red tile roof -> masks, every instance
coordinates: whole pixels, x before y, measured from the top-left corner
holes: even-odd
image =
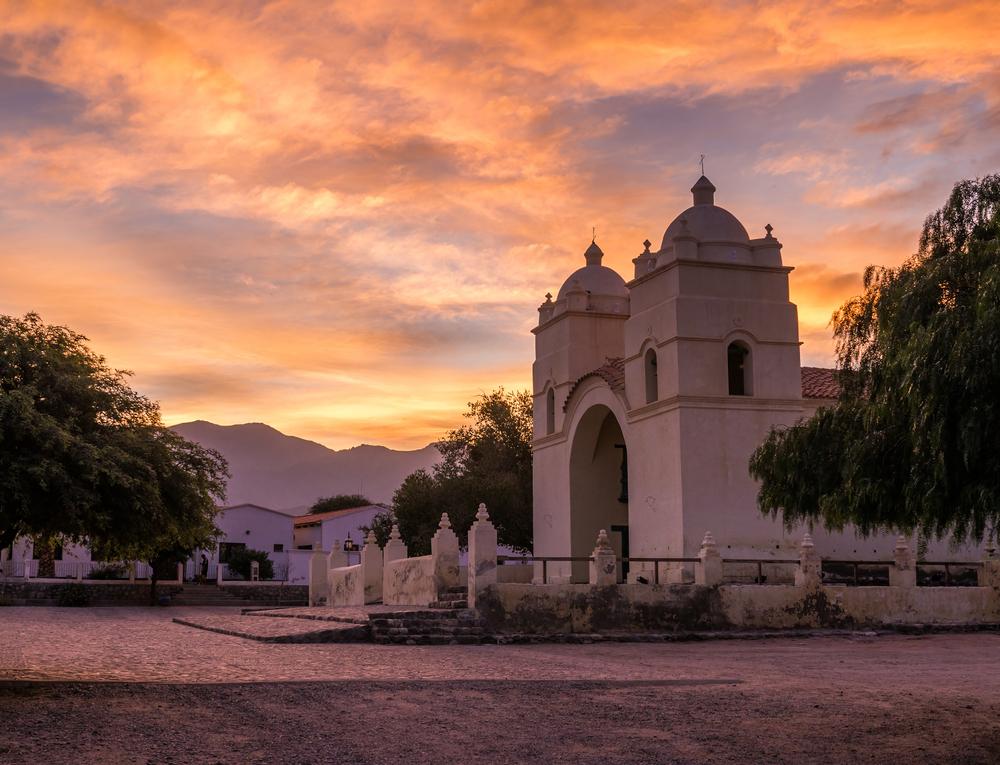
[[[837,398],[839,394],[839,387],[835,379],[836,369],[809,367],[801,367],[801,374],[802,394],[803,398]]]
[[[360,510],[364,510],[372,508],[383,509],[381,506],[371,505],[350,508],[322,513],[304,515],[295,517],[294,522],[294,526],[301,526],[321,522],[324,520],[354,513]]]
[[[603,379],[614,392],[619,394],[624,392],[625,386],[624,364],[622,358],[608,358],[606,364],[591,372],[584,375],[577,380],[566,399],[563,411],[565,411],[576,389],[588,378],[597,376]]]

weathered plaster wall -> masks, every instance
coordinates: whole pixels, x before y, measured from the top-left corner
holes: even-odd
[[[363,570],[361,565],[330,569],[328,573],[329,594],[326,602],[327,606],[355,606],[364,605],[364,577]]]
[[[480,613],[498,633],[526,633],[719,630],[876,627],[892,624],[977,623],[1000,623],[1000,591],[993,587],[825,587],[732,585],[713,587],[674,584],[597,586],[589,585],[547,585],[499,584],[476,604]]]
[[[383,587],[383,603],[387,605],[416,605],[425,606],[438,599],[434,575],[434,565],[432,555],[393,561],[385,565]]]

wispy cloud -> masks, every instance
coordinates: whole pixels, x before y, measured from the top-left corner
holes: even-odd
[[[822,323],[867,261],[895,263],[914,249],[920,223],[959,178],[996,169],[1000,103],[996,42],[1000,25],[992,2],[940,3],[671,2],[298,2],[0,1],[0,311],[35,310],[87,333],[115,365],[136,369],[136,385],[161,400],[168,419],[259,420],[341,447],[364,439],[418,447],[452,425],[479,388],[528,386],[535,308],[579,263],[593,225],[612,265],[626,274],[645,237],[657,242],[670,220],[686,206],[698,155],[704,153],[719,197],[753,232],[772,222],[782,240],[803,322],[803,359],[831,359]]]

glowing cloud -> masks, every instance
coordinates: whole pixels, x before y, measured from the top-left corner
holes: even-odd
[[[867,262],[896,263],[915,249],[920,223],[959,178],[997,170],[1000,87],[996,46],[1000,23],[992,2],[939,3],[529,2],[98,2],[0,2],[0,312],[34,311],[85,333],[115,365],[136,369],[135,385],[161,401],[168,420],[258,421],[338,447],[365,440],[416,448],[460,423],[465,403],[481,389],[528,386],[535,308],[579,263],[593,225],[610,264],[626,274],[645,237],[655,241],[684,206],[702,152],[719,197],[754,233],[770,222],[783,242],[802,321],[803,361],[830,364],[829,313],[859,286],[857,275]]]

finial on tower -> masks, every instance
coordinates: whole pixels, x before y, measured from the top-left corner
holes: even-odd
[[[585,253],[586,265],[601,265],[603,257],[603,252],[594,240]]]
[[[703,155],[700,155],[700,165],[701,175],[704,176],[704,163],[705,155],[701,154]]]
[[[691,189],[694,205],[714,205],[714,195],[716,188],[703,174]]]

